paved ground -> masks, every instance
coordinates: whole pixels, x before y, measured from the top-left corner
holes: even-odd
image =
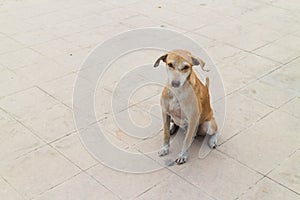
[[[296,0],[275,0],[235,1],[231,0],[209,1],[191,1],[187,3],[180,1],[109,0],[105,1],[65,0],[58,1],[46,0],[0,0],[0,131],[0,199],[64,199],[214,199],[223,200],[236,199],[293,200],[300,199],[300,119],[300,86],[300,3]],[[72,110],[72,92],[80,65],[88,53],[98,44],[114,34],[134,28],[161,26],[181,32],[197,41],[203,46],[219,68],[225,85],[227,114],[217,150],[212,151],[204,160],[197,159],[197,140],[192,147],[191,154],[196,154],[184,165],[171,167],[151,173],[136,175],[119,172],[106,167],[90,156],[81,144],[73,119]],[[121,147],[133,151],[140,148],[156,149],[160,146],[161,134],[151,142],[140,141],[125,135],[116,128],[109,112],[103,112],[98,121],[105,125],[110,138]],[[154,97],[138,103],[130,108],[134,117],[143,124],[151,117],[161,124],[161,120],[154,113],[148,114],[146,107],[159,100],[158,92],[155,88],[150,92],[140,93],[144,97]],[[102,98],[110,98],[112,94],[112,83],[103,88]],[[106,107],[102,104],[95,107],[101,110]]]

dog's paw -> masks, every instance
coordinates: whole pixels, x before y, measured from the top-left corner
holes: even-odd
[[[188,157],[187,153],[180,153],[176,159],[175,161],[178,165],[183,164],[186,162],[187,162]]]
[[[160,156],[164,156],[168,154],[169,152],[170,145],[163,145],[159,151],[158,154]]]
[[[216,148],[217,144],[217,134],[212,134],[214,135],[211,135],[208,141],[208,144],[211,149]]]

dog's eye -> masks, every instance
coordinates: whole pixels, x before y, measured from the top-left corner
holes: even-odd
[[[190,68],[188,67],[190,66],[186,65],[181,69],[186,70]]]
[[[174,68],[173,64],[172,63],[168,63],[168,65],[170,68]]]

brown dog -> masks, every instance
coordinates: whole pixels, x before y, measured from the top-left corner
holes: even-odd
[[[186,162],[188,157],[188,150],[197,132],[205,133],[209,135],[208,145],[212,148],[216,147],[217,139],[217,127],[211,107],[208,86],[209,88],[209,80],[207,77],[205,86],[197,77],[192,68],[194,65],[199,65],[203,68],[205,64],[204,61],[199,58],[192,56],[190,52],[183,50],[174,50],[162,56],[155,62],[154,67],[157,67],[161,61],[166,63],[168,79],[161,96],[161,100],[162,114],[164,126],[164,135],[163,144],[160,151],[158,152],[159,156],[163,156],[169,153],[170,143],[170,136],[178,126],[187,130],[182,149],[175,161],[178,164],[182,164]],[[170,126],[172,122],[175,123],[171,129]]]

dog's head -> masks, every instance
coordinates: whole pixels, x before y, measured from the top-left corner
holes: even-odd
[[[192,71],[192,67],[196,65],[200,65],[204,71],[204,68],[205,62],[201,59],[197,57],[191,55],[191,53],[187,51],[183,50],[173,50],[162,56],[158,58],[154,65],[154,67],[160,66],[159,65],[160,61],[162,61],[166,63],[168,77],[169,85],[173,87],[178,88],[182,86],[186,81],[190,75]]]

